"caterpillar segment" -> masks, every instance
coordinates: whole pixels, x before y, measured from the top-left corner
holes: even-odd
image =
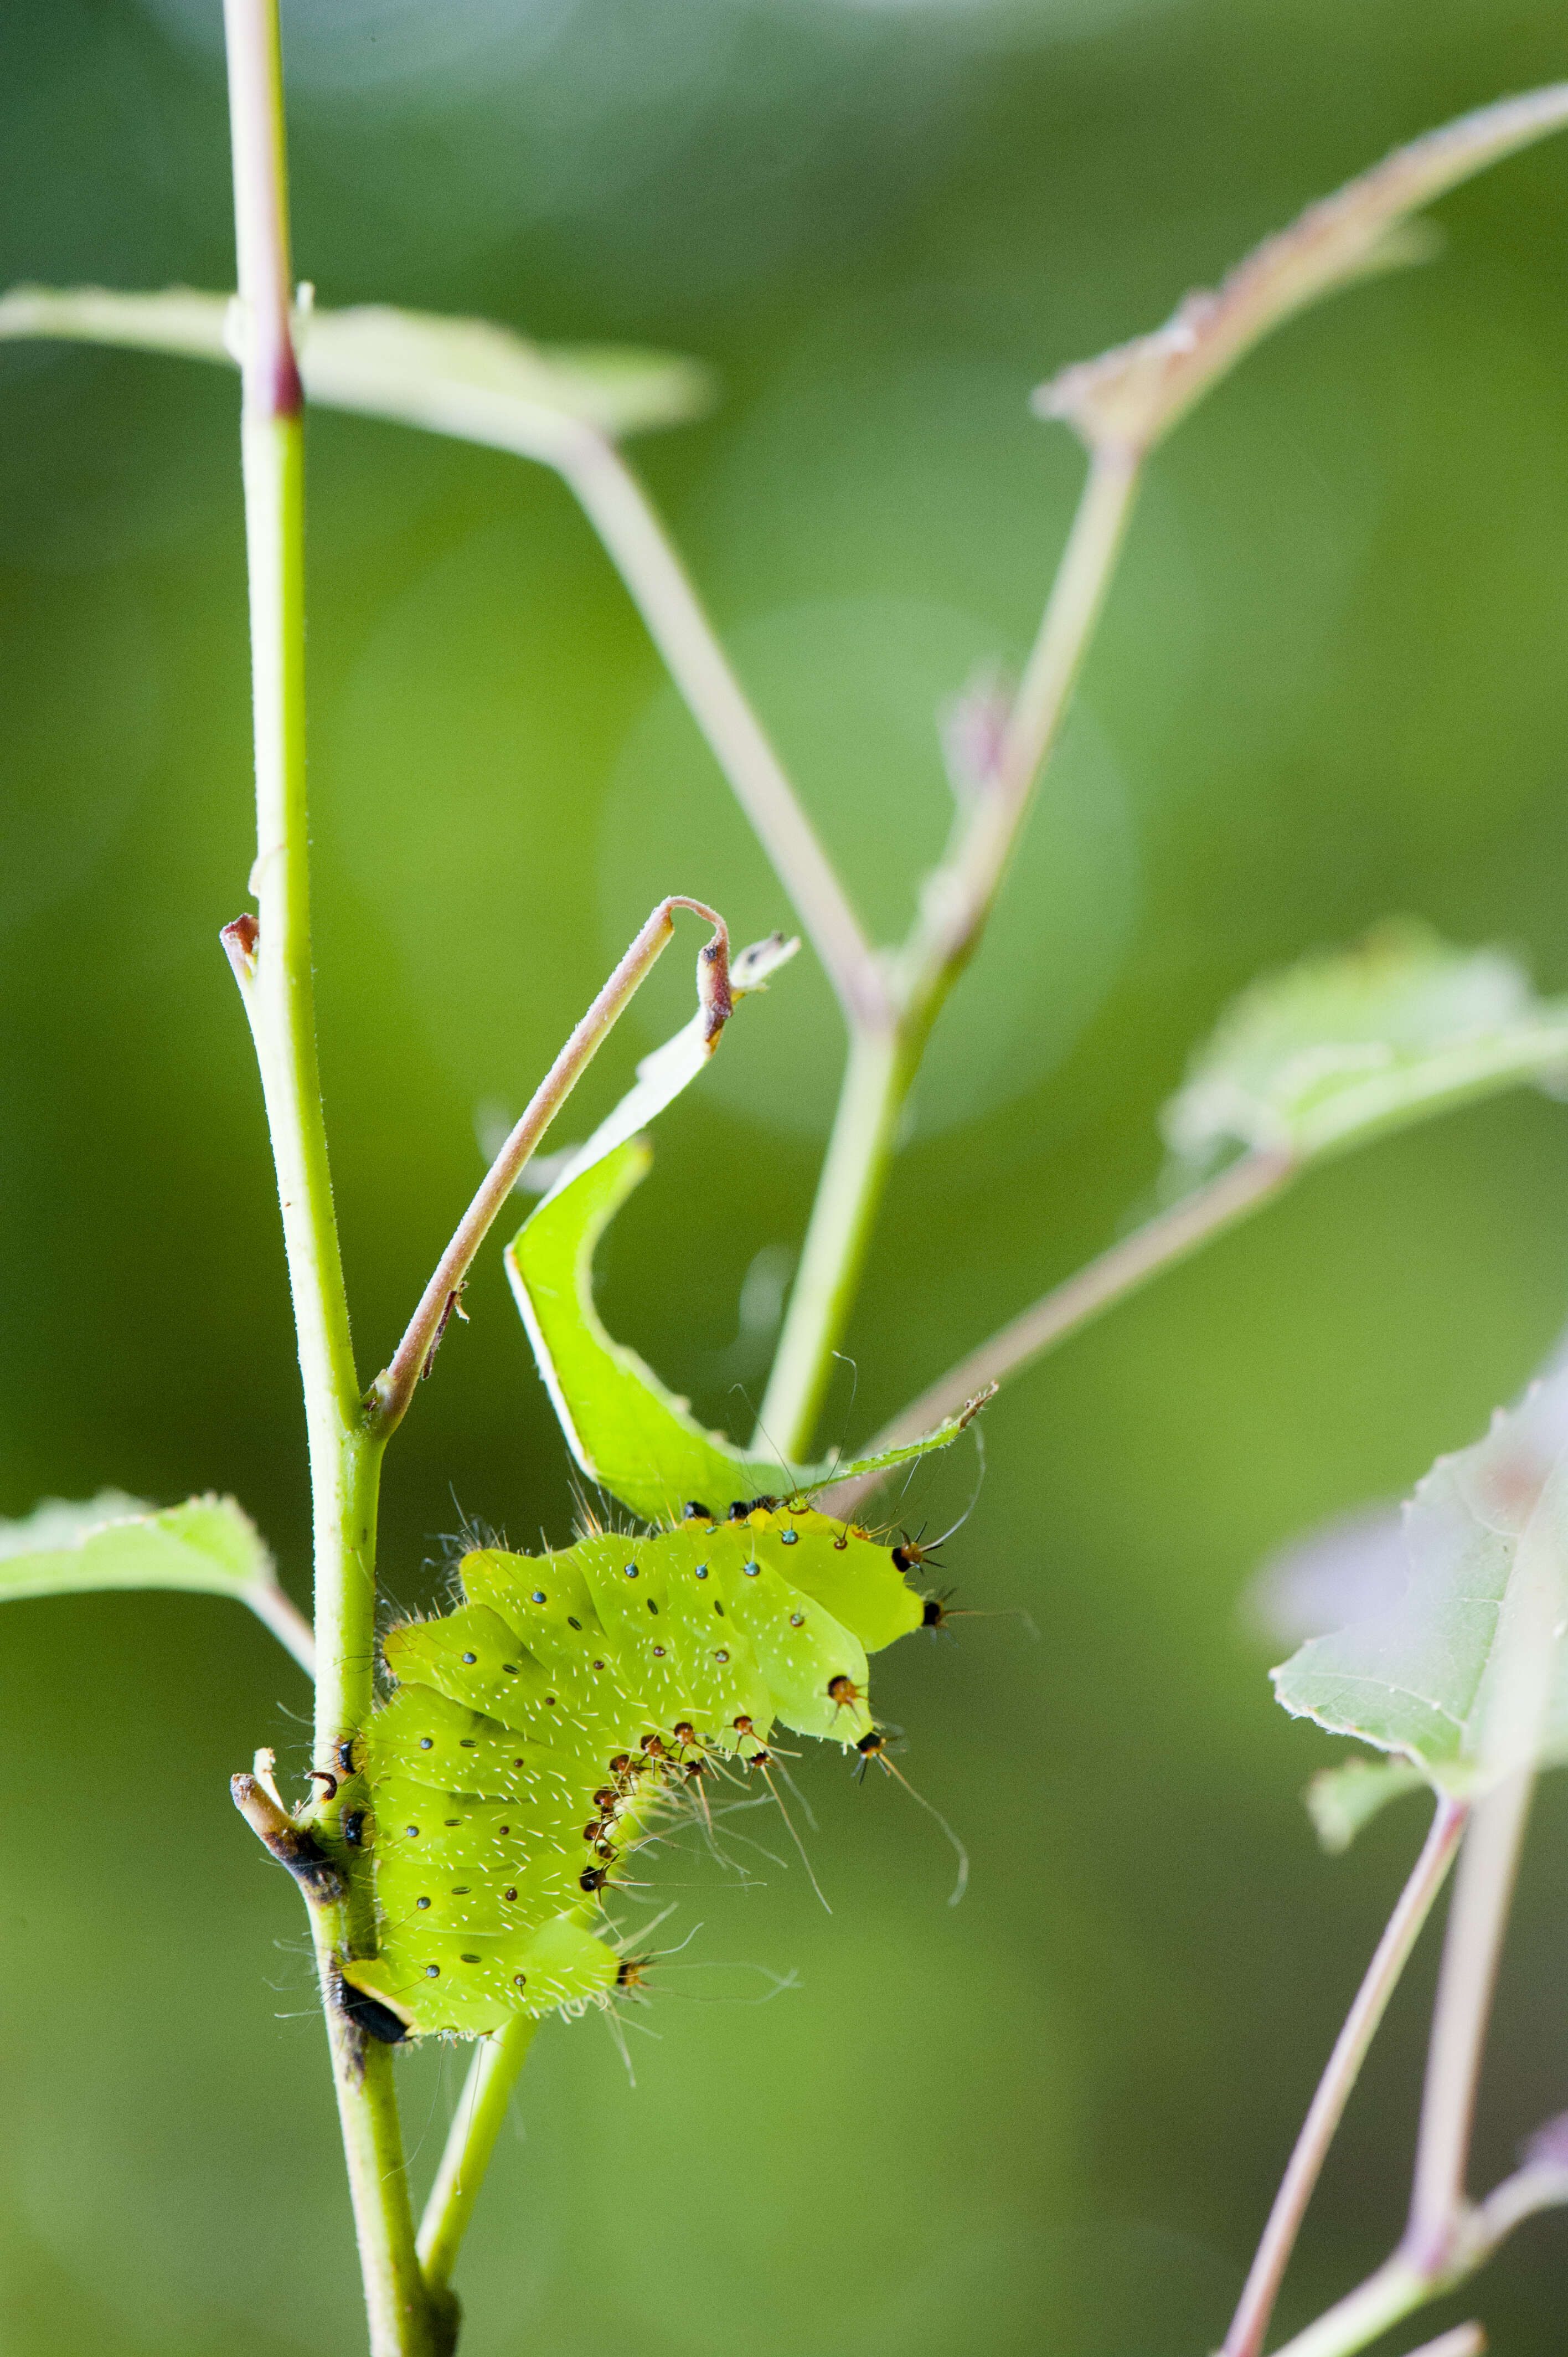
[[[468,1554],[458,1567],[465,1601],[453,1612],[392,1631],[382,1654],[395,1690],[372,1716],[362,1745],[371,1814],[361,1834],[374,1869],[380,1953],[342,1966],[365,2021],[392,2020],[407,2035],[490,2033],[516,2015],[579,2008],[614,1990],[622,1960],[592,1928],[605,1894],[635,1875],[635,1853],[711,1762],[757,1760],[776,1725],[854,1751],[873,1732],[866,1655],[922,1625],[924,1599],[908,1587],[889,1547],[806,1506],[758,1500],[718,1518],[693,1511],[675,1527],[636,1537],[596,1531],[568,1549],[532,1557],[489,1547]]]

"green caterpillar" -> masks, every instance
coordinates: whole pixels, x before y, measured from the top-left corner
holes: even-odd
[[[448,1615],[393,1630],[382,1650],[398,1691],[374,1713],[363,1743],[371,1811],[360,1831],[373,1861],[381,1953],[344,1965],[347,2003],[381,2037],[495,2031],[511,2018],[602,1999],[628,1972],[617,1952],[589,1928],[604,1892],[626,1878],[632,1854],[671,1804],[718,1760],[765,1765],[773,1725],[870,1754],[882,1745],[869,1709],[866,1653],[940,1616],[902,1577],[919,1550],[892,1549],[797,1501],[758,1500],[720,1521],[695,1504],[677,1525],[638,1537],[596,1533],[538,1558],[488,1548],[468,1554],[458,1567],[466,1602]]]

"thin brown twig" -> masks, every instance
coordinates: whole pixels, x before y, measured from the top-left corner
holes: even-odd
[[[1219,2357],[1260,2357],[1270,2319],[1304,2215],[1363,2061],[1396,1985],[1450,1867],[1467,1813],[1465,1803],[1444,1798],[1438,1802],[1427,1839],[1394,1908],[1337,2038],[1293,2150]]]
[[[394,1354],[366,1396],[367,1416],[382,1437],[395,1429],[429,1361],[483,1240],[547,1129],[674,931],[673,911],[689,909],[713,927],[713,938],[698,957],[698,990],[709,1046],[714,1046],[731,1010],[728,931],[722,917],[707,905],[685,896],[670,896],[655,908],[566,1043],[503,1145],[438,1262]]]

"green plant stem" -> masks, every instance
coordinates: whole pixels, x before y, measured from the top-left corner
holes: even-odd
[[[788,1464],[807,1455],[833,1367],[833,1352],[845,1331],[894,1151],[908,1080],[908,1063],[897,1037],[857,1029],[852,1035],[848,1062],[833,1126],[786,1320],[758,1418],[758,1441]]]
[[[1273,2307],[1303,2218],[1364,2060],[1398,1981],[1451,1865],[1467,1813],[1464,1803],[1441,1798],[1420,1856],[1399,1898],[1333,2049],[1287,2166],[1219,2357],[1260,2357]]]
[[[363,2284],[371,2357],[437,2357],[441,2344],[415,2244],[414,2223],[396,2097],[392,2049],[358,2033],[337,2000],[338,1957],[354,1947],[349,1908],[313,1910],[312,1926]]]
[[[758,1425],[757,1438],[788,1458],[808,1454],[832,1371],[832,1356],[845,1332],[891,1164],[907,1098],[940,1008],[978,945],[1061,725],[1109,588],[1138,483],[1138,461],[1128,453],[1096,452],[992,774],[978,781],[961,809],[947,855],[923,886],[920,909],[905,947],[883,970],[891,1008],[862,1011],[846,999],[851,1047],[835,1122]]]
[[[427,2283],[439,2293],[446,2288],[519,2075],[540,2025],[534,2018],[520,2016],[478,2045],[419,2230],[418,2249]]]
[[[340,1746],[361,1727],[371,1700],[374,1652],[374,1544],[381,1443],[361,1419],[331,1187],[315,1040],[306,794],[302,398],[293,349],[281,61],[276,0],[225,0],[239,272],[242,391],[242,444],[250,597],[258,839],[252,885],[259,912],[224,930],[254,1039],[276,1172],[305,1399],[313,1507],[317,1645],[316,1763],[335,1777]],[[337,2003],[337,1957],[369,1932],[369,1896],[352,1861],[346,1897],[310,1910],[364,2282],[373,2357],[432,2357],[435,2343],[416,2254],[388,2051],[363,2041]]]

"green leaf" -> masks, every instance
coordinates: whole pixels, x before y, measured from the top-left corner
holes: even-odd
[[[694,1499],[721,1515],[737,1500],[761,1495],[790,1495],[910,1458],[955,1440],[983,1402],[979,1400],[920,1440],[852,1465],[830,1462],[791,1469],[768,1453],[752,1454],[695,1421],[686,1401],[671,1393],[636,1352],[608,1336],[593,1298],[593,1255],[607,1224],[651,1167],[651,1150],[638,1134],[705,1067],[710,1052],[700,1014],[639,1066],[637,1084],[566,1168],[508,1248],[505,1258],[510,1280],[567,1442],[583,1470],[646,1521],[669,1522]],[[731,963],[731,994],[736,1000],[760,988],[798,945],[776,936],[740,953]]]
[[[311,307],[297,313],[295,330],[306,397],[322,405],[374,415],[553,462],[580,428],[615,437],[686,421],[707,411],[716,395],[711,373],[690,360],[639,349],[537,345],[510,329],[489,321],[374,306],[325,311]],[[234,364],[231,296],[177,287],[151,294],[22,285],[0,297],[0,338],[48,338],[130,347]]]
[[[1361,1830],[1390,1803],[1427,1783],[1420,1768],[1402,1758],[1373,1760],[1357,1758],[1320,1772],[1309,1782],[1303,1798],[1323,1849],[1335,1855],[1346,1851]]]
[[[1436,242],[1428,225],[1409,219],[1417,210],[1498,159],[1568,124],[1568,82],[1559,82],[1475,111],[1410,143],[1328,198],[1309,207],[1291,227],[1267,239],[1230,273],[1217,291],[1190,293],[1162,328],[1062,371],[1033,396],[1037,414],[1069,421],[1091,449],[1137,455],[1148,450],[1268,332],[1323,297],[1369,275],[1429,256]]]
[[[47,1499],[26,1519],[0,1523],[0,1601],[98,1591],[162,1589],[223,1595],[251,1606],[308,1670],[312,1665],[309,1632],[278,1585],[270,1554],[252,1522],[233,1500],[209,1495],[161,1512],[113,1490],[81,1503]]]
[[[509,1278],[567,1441],[583,1471],[648,1522],[677,1520],[686,1501],[699,1501],[721,1516],[736,1499],[793,1491],[800,1477],[770,1458],[754,1458],[695,1422],[686,1402],[668,1391],[636,1352],[612,1340],[596,1313],[592,1292],[592,1256],[607,1224],[651,1167],[651,1151],[644,1142],[624,1143],[545,1199],[507,1250]]]
[[[1235,1001],[1190,1064],[1186,1084],[1165,1109],[1162,1124],[1179,1186],[1191,1185],[1240,1146],[1312,1160],[1521,1082],[1557,1082],[1568,1067],[1568,1001],[1541,1001],[1520,963],[1500,950],[1455,950],[1414,920],[1393,920],[1379,928],[1354,950],[1319,952],[1289,970],[1260,978]]]
[[[1438,1789],[1457,1795],[1485,1789],[1519,1766],[1568,1756],[1568,1374],[1532,1387],[1519,1409],[1498,1413],[1483,1440],[1436,1463],[1405,1510],[1404,1534],[1411,1579],[1398,1605],[1305,1645],[1273,1676],[1278,1698],[1286,1710],[1410,1761]]]

